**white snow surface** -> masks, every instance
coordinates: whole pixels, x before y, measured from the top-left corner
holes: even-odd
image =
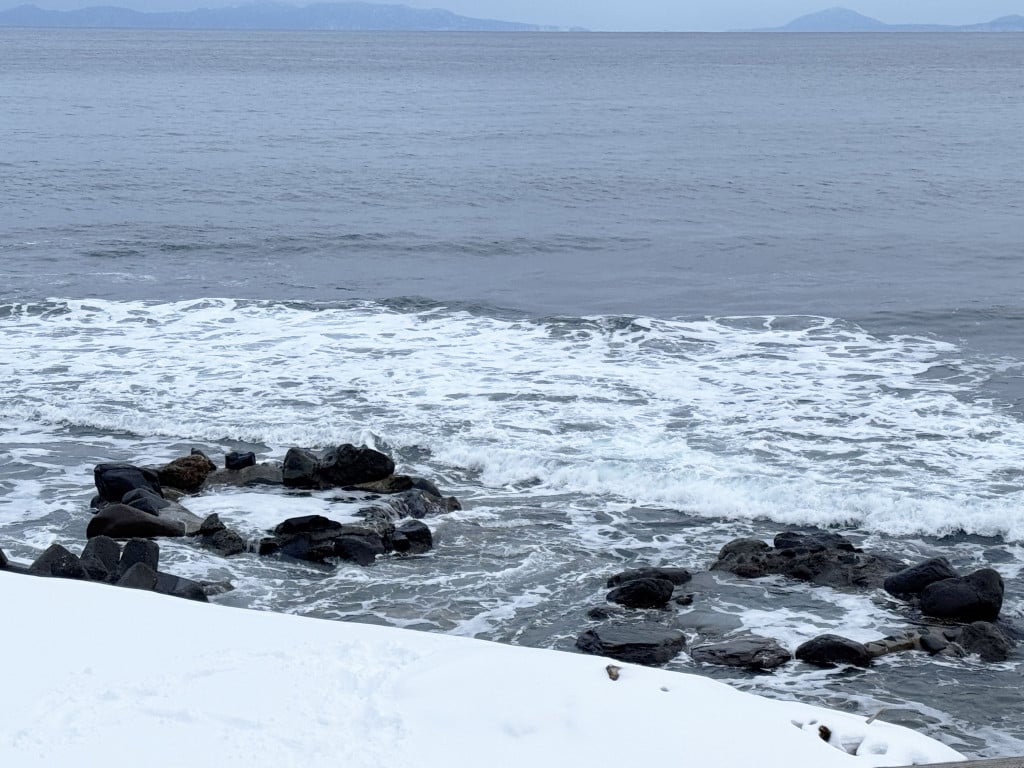
[[[211,768],[312,766],[521,767],[580,765],[631,768],[670,766],[797,768],[907,765],[963,759],[955,750],[913,731],[860,715],[757,697],[705,678],[582,655],[510,646],[466,638],[201,604],[141,591],[0,572],[0,605],[4,605],[4,669],[0,711],[0,765],[23,768],[82,765]],[[617,681],[609,678],[608,663],[622,668]],[[818,734],[822,724],[833,733],[828,744]]]

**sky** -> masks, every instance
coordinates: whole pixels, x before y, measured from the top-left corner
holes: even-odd
[[[836,5],[841,5],[889,23],[920,23],[961,24],[976,23],[1011,14],[1024,14],[1024,0],[851,0],[779,0],[767,3],[762,0],[388,0],[393,3],[426,8],[440,7],[463,15],[560,26],[579,26],[594,30],[679,31],[720,31],[735,29],[779,26],[799,16]],[[199,7],[221,7],[241,4],[241,0],[0,0],[0,9],[28,2],[50,9],[65,10],[93,5],[114,5],[142,10],[189,10]],[[296,5],[310,4],[312,0],[293,0]]]

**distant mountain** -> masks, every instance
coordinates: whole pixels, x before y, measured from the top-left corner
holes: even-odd
[[[120,28],[158,29],[312,30],[393,31],[542,31],[550,28],[527,24],[465,17],[440,9],[416,9],[405,6],[360,2],[321,3],[301,7],[275,2],[258,2],[233,7],[179,12],[142,12],[116,7],[93,7],[65,12],[45,10],[32,5],[22,5],[0,13],[0,27]]]
[[[888,24],[846,8],[836,7],[800,17],[781,27],[757,30],[765,32],[958,32],[1024,32],[1024,16],[1017,15],[1004,17],[985,23],[961,26],[918,24]]]

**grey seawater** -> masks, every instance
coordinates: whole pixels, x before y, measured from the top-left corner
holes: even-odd
[[[705,568],[725,541],[820,520],[872,547],[912,558],[944,553],[963,569],[992,563],[1007,577],[1007,617],[1021,619],[1019,512],[1024,404],[1023,199],[1018,149],[1024,35],[387,35],[0,30],[0,377],[0,547],[26,561],[54,540],[82,543],[92,464],[110,459],[157,463],[199,446],[214,455],[240,446],[277,459],[290,441],[370,440],[466,500],[465,511],[433,522],[439,545],[431,556],[329,571],[245,556],[227,562],[172,541],[162,548],[169,570],[237,583],[225,603],[569,649],[610,572],[644,562]],[[1020,666],[895,657],[866,672],[818,673],[798,665],[775,675],[748,677],[694,665],[683,655],[672,666],[722,677],[761,693],[806,699],[912,725],[975,755],[1021,753]],[[902,628],[913,616],[881,594],[849,596],[781,582],[753,583],[699,576],[694,609],[660,619],[682,625],[693,638],[747,626],[792,645],[819,630],[869,637]],[[255,537],[266,517],[266,498],[197,498]],[[329,497],[275,502],[345,507]]]

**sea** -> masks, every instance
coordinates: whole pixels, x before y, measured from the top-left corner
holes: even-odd
[[[219,462],[232,449],[279,461],[290,446],[372,445],[462,500],[463,510],[429,520],[437,545],[429,555],[326,568],[245,554],[227,560],[183,541],[161,541],[163,568],[180,575],[235,584],[217,603],[571,651],[613,572],[645,565],[691,568],[693,603],[652,618],[685,631],[691,644],[748,631],[775,638],[790,648],[827,631],[866,641],[908,628],[920,617],[881,591],[845,592],[775,578],[747,581],[706,570],[726,541],[817,527],[842,533],[864,548],[916,560],[941,554],[963,571],[992,566],[1006,579],[1005,619],[1024,626],[1024,160],[1024,34],[870,34],[308,33],[0,29],[0,549],[25,564],[56,540],[76,551],[85,541],[94,464],[115,460],[155,466],[198,447]],[[910,726],[973,756],[1024,755],[1023,656],[1001,663],[897,653],[865,669],[818,670],[796,662],[767,675],[696,664],[684,652],[668,668],[715,677],[763,696],[807,701]],[[215,513],[252,540],[287,516],[316,513],[343,518],[352,506],[336,493],[225,490],[185,500],[198,515]],[[141,638],[81,638],[81,643],[144,642]]]

